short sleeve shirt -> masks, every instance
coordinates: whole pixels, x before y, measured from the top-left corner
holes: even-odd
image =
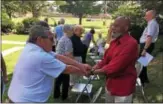
[[[46,102],[48,99],[51,93],[54,80],[54,78],[56,78],[65,70],[66,66],[65,64],[55,58],[56,54],[53,52],[45,52],[43,49],[36,45],[31,43],[27,43],[21,54],[17,63],[14,69],[14,71],[11,83],[9,87],[8,94],[9,98],[14,102],[22,102],[26,103],[33,102]]]
[[[87,33],[84,37],[82,43],[83,41],[83,45],[84,43],[88,48],[89,46],[93,36],[91,33]]]
[[[64,55],[66,53],[73,53],[73,48],[72,43],[69,37],[65,35],[59,40],[59,41],[56,48],[56,53],[59,54]]]
[[[145,43],[147,39],[148,36],[151,36],[152,38],[152,43],[155,43],[157,40],[159,32],[159,26],[156,20],[154,19],[150,21],[149,21],[147,26],[144,30],[142,35],[140,39],[140,43]]]

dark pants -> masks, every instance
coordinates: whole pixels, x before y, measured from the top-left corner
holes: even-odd
[[[84,50],[84,54],[82,56],[82,63],[86,63],[87,54],[88,48],[85,44]]]
[[[139,77],[141,80],[142,84],[147,83],[149,83],[149,81],[147,73],[147,67],[143,67],[143,69],[139,76]],[[154,49],[155,45],[153,42],[147,50],[147,51],[150,55]],[[141,55],[141,54],[144,48],[145,44],[143,43],[144,44],[140,44],[140,57]]]
[[[60,87],[62,83],[62,99],[65,100],[68,96],[69,85],[70,79],[70,75],[68,74],[60,74],[58,78],[57,77],[55,81],[54,94],[54,98],[59,98],[60,94]]]

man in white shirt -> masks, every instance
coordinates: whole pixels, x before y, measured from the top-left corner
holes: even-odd
[[[91,69],[91,67],[85,64],[82,64],[64,56],[56,54],[57,53],[52,52],[53,39],[53,35],[49,30],[48,28],[39,25],[35,25],[30,29],[28,42],[27,43],[20,56],[14,70],[12,79],[8,92],[8,96],[10,100],[10,102],[20,103],[45,102],[47,101],[52,91],[53,81],[54,83],[54,78],[56,78],[62,73],[83,75],[87,74],[87,69]]]
[[[157,40],[159,32],[159,25],[156,20],[155,18],[156,16],[156,11],[152,10],[148,10],[150,11],[147,11],[145,15],[145,19],[148,23],[147,27],[144,30],[142,35],[140,39],[140,56],[145,56],[146,52],[151,53],[152,53],[153,49],[154,51],[155,43]],[[149,83],[149,80],[147,74],[147,67],[143,67],[143,69],[139,77],[140,77],[141,80],[144,86],[144,83]]]

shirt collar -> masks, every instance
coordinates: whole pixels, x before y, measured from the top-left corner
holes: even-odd
[[[155,18],[153,19],[149,21],[148,20],[148,24],[152,22],[153,21],[155,21]]]
[[[115,42],[118,44],[120,44],[127,40],[127,37],[130,35],[127,33],[114,40],[112,41]]]
[[[35,48],[33,49],[37,49],[43,51],[43,49],[39,46],[33,43],[27,42],[27,44],[25,45]]]

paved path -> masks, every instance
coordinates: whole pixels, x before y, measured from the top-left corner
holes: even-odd
[[[2,44],[15,44],[22,45],[26,44],[26,42],[14,41],[6,40],[2,40]]]
[[[21,46],[17,46],[12,48],[11,48],[3,51],[2,54],[4,56],[8,55],[12,53],[22,49],[23,48],[25,47]]]

